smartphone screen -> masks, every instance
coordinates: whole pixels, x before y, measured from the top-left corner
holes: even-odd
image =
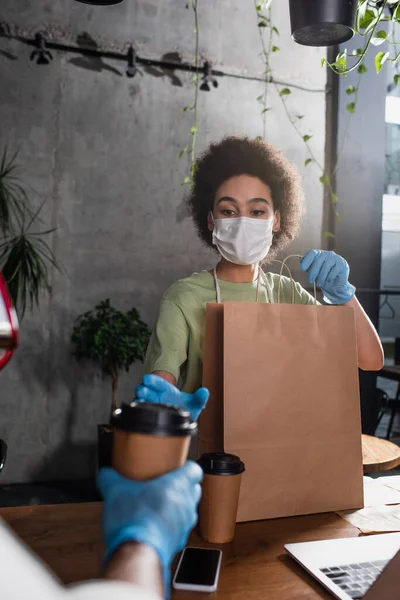
[[[196,586],[202,586],[211,587],[215,584],[221,558],[221,551],[212,549],[187,547],[184,551],[179,567],[174,580],[176,584],[188,584]]]

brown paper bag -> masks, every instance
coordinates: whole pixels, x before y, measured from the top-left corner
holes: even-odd
[[[211,392],[210,401],[200,420],[200,452],[225,450],[238,455],[247,465],[242,482],[238,516],[238,522],[363,507],[361,428],[354,310],[347,307],[309,306],[304,305],[228,302],[207,305],[204,353],[203,383]]]

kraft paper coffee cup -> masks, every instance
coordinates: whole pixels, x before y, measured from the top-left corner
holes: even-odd
[[[245,466],[238,456],[222,453],[208,453],[202,455],[198,462],[204,472],[204,478],[202,486],[203,492],[199,510],[199,526],[201,537],[206,541],[214,543],[223,543],[230,542],[234,538],[241,480]]]
[[[111,420],[111,425],[114,430],[112,465],[121,474],[126,477],[137,480],[145,480],[154,478],[183,466],[187,459],[191,436],[197,430],[197,424],[191,420],[189,412],[168,405],[139,402],[134,402],[130,404],[125,404],[115,411]]]

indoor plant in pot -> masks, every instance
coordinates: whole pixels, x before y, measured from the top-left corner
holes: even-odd
[[[40,213],[44,205],[43,201],[36,210],[24,187],[21,177],[22,171],[17,162],[17,153],[11,155],[5,147],[0,158],[0,268],[5,280],[19,318],[21,321],[27,308],[32,309],[39,306],[39,300],[42,293],[50,290],[51,284],[50,277],[52,267],[61,270],[51,248],[45,239],[56,230],[54,229],[37,230],[38,224],[43,224]]]
[[[149,328],[140,318],[138,311],[134,307],[126,312],[119,311],[111,305],[108,298],[95,306],[93,310],[85,313],[78,317],[72,333],[73,355],[78,361],[85,360],[90,360],[98,366],[104,376],[111,377],[111,394],[110,417],[118,407],[118,387],[121,370],[128,372],[133,363],[138,360],[143,361],[150,334]],[[109,465],[111,461],[112,431],[109,425],[98,425],[98,460],[99,466]]]
[[[11,154],[5,146],[0,154],[0,322],[1,335],[0,344],[0,370],[10,359],[17,343],[17,321],[13,306],[21,321],[27,308],[32,309],[38,307],[42,293],[50,290],[52,266],[59,270],[59,266],[50,246],[45,239],[56,230],[37,228],[39,224],[44,225],[39,214],[45,203],[34,209],[34,203],[26,190],[22,176],[23,172],[17,162],[18,152]],[[7,451],[7,443],[0,439],[0,472],[4,467]],[[6,339],[9,334],[11,339]]]

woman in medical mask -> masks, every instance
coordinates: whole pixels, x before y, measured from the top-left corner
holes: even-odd
[[[176,282],[164,294],[157,323],[149,345],[145,362],[145,374],[142,385],[136,391],[140,399],[187,405],[202,405],[206,393],[200,388],[202,377],[202,350],[203,346],[206,302],[243,301],[277,302],[279,276],[262,270],[259,264],[266,263],[291,242],[298,231],[303,211],[303,194],[300,179],[296,169],[275,149],[260,139],[228,137],[216,144],[212,144],[198,161],[192,191],[188,200],[188,205],[201,240],[220,254],[219,262],[212,272],[202,271]],[[348,281],[349,267],[343,258],[332,252],[312,250],[300,260],[302,270],[307,272],[309,284],[315,283],[321,288],[325,301],[332,304],[351,306],[355,309],[359,367],[365,370],[379,370],[383,364],[383,354],[379,337],[355,296],[355,288]],[[314,298],[299,284],[295,283],[295,304],[314,304]],[[284,276],[281,283],[280,302],[292,302],[291,281]],[[181,392],[174,387],[178,382]]]

